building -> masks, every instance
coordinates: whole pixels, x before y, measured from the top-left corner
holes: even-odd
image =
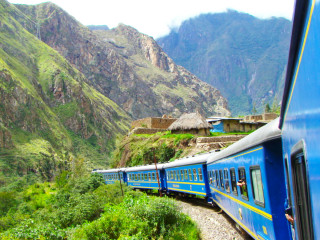
[[[169,131],[170,129],[172,133],[180,134],[181,133],[188,133],[196,135],[206,136],[210,135],[210,130],[213,126],[207,122],[206,119],[197,112],[198,113],[185,113],[178,119],[173,123],[171,125],[168,129]]]

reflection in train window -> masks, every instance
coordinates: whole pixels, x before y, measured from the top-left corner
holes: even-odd
[[[220,182],[221,189],[225,189],[224,188],[223,175],[222,170],[219,170]]]
[[[225,169],[224,172],[225,186],[226,191],[230,193],[230,187],[229,182],[228,169]]]
[[[202,181],[203,179],[202,172],[201,168],[198,168],[199,181]]]
[[[189,171],[189,177],[190,181],[193,181],[191,169],[187,170]]]
[[[195,180],[196,182],[198,178],[197,177],[197,173],[196,169],[193,169],[194,182]]]
[[[256,204],[261,206],[264,207],[264,198],[262,180],[261,175],[261,171],[259,167],[250,167],[252,185],[253,197]]]

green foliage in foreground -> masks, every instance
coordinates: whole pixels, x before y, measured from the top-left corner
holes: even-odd
[[[0,239],[7,239],[199,239],[199,231],[190,218],[180,212],[173,199],[148,196],[141,192],[134,191],[123,185],[124,196],[122,196],[119,184],[105,185],[101,176],[96,173],[87,177],[75,177],[69,172],[64,172],[57,179],[57,183],[37,183],[19,190],[3,189],[0,193]]]

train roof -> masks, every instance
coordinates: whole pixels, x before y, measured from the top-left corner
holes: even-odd
[[[126,167],[125,172],[132,172],[141,171],[154,170],[156,169],[155,165],[148,165],[144,166],[140,166],[127,168]],[[159,170],[163,169],[164,164],[157,164],[157,169]]]
[[[116,169],[101,170],[93,170],[92,173],[113,173],[124,172],[125,168],[118,168]]]
[[[277,118],[266,125],[260,128],[254,132],[242,139],[238,141],[222,151],[215,154],[210,155],[208,160],[207,162],[208,164],[221,159],[235,154],[245,150],[261,144],[268,141],[282,137],[281,136],[281,131],[278,126],[279,124],[279,118]]]
[[[169,163],[164,164],[164,169],[169,168],[182,166],[191,165],[197,164],[206,163],[208,158],[211,154],[214,154],[214,152],[209,152],[205,153],[199,154],[193,156],[182,158]]]

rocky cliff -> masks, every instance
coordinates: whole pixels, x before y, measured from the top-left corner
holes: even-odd
[[[62,170],[71,166],[74,159],[84,158],[89,168],[106,166],[109,155],[114,148],[116,139],[127,132],[131,119],[119,106],[96,90],[88,84],[89,80],[56,51],[35,37],[27,30],[34,27],[34,22],[6,1],[0,0],[0,182],[5,182],[7,176],[24,175],[30,173],[36,173],[40,175],[46,180],[51,180],[57,170]]]
[[[36,6],[16,5],[22,12],[35,22],[39,22],[41,26],[38,30],[29,26],[25,20],[17,16],[18,21],[36,35],[41,35],[41,40],[55,49],[88,78],[88,83],[104,95],[110,98],[135,118],[141,118],[151,116],[160,116],[164,114],[170,114],[174,116],[179,116],[185,112],[193,112],[197,110],[206,115],[229,115],[227,103],[218,90],[200,80],[182,67],[177,65],[167,56],[153,39],[128,26],[121,25],[114,29],[108,31],[104,30],[96,30],[92,31],[78,22],[64,11],[51,3],[45,3]]]

